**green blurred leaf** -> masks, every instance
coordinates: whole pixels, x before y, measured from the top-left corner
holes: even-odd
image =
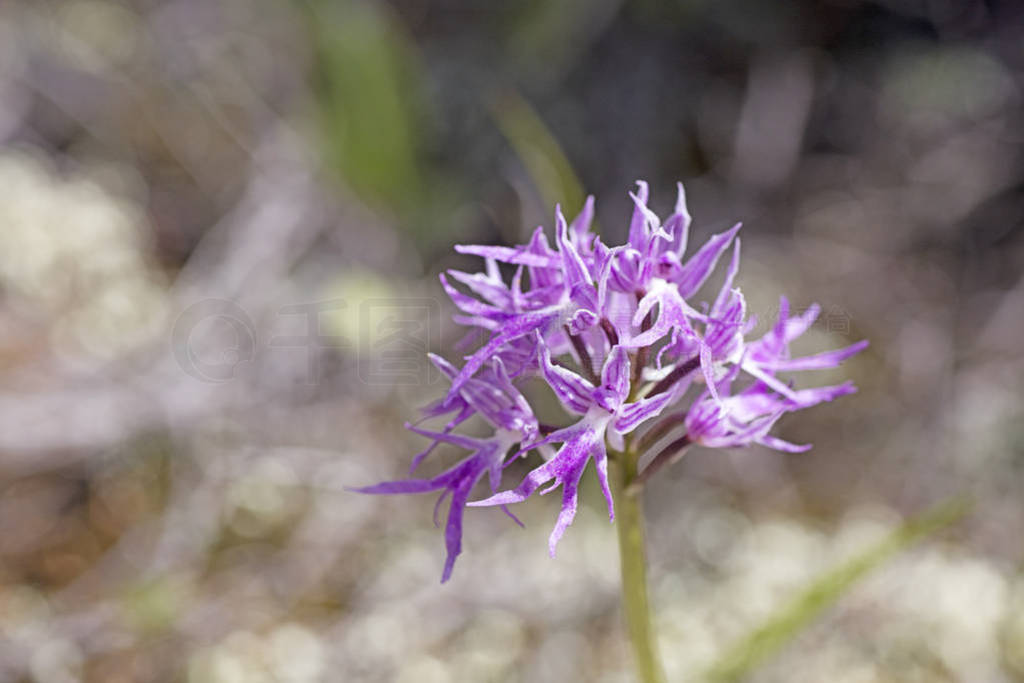
[[[569,218],[582,208],[584,197],[582,185],[571,164],[554,136],[530,105],[519,94],[509,91],[492,100],[491,111],[499,127],[524,165],[547,208],[559,203]]]
[[[939,505],[906,522],[885,538],[855,557],[821,576],[763,624],[729,648],[707,672],[706,678],[713,681],[739,681],[758,665],[778,651],[813,622],[818,616],[842,597],[854,584],[894,555],[927,536],[960,520],[969,511],[970,503],[965,499],[959,498]]]
[[[367,201],[406,214],[422,200],[424,184],[416,157],[422,141],[415,114],[417,107],[418,64],[408,40],[383,5],[357,0],[343,0],[339,2],[318,2],[311,5],[311,23],[315,44],[319,111],[329,159],[351,187]]]
[[[624,0],[534,0],[510,5],[515,15],[508,23],[510,30],[508,45],[510,66],[532,85],[557,86],[574,66],[584,59],[615,19],[621,8]]]

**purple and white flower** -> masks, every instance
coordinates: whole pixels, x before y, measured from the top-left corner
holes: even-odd
[[[439,431],[408,424],[410,430],[431,440],[430,446],[412,458],[411,473],[442,443],[470,452],[458,464],[431,478],[387,482],[355,490],[380,494],[442,492],[437,504],[451,496],[445,532],[447,558],[441,580],[448,581],[461,544],[465,507],[506,506],[561,487],[562,508],[548,542],[551,554],[577,512],[579,482],[592,461],[611,519],[615,517],[608,462],[639,432],[637,443],[650,447],[673,433],[680,434],[669,447],[697,444],[715,449],[755,445],[796,453],[811,447],[789,443],[769,433],[782,415],[854,392],[853,383],[800,390],[779,373],[831,368],[866,347],[867,341],[815,355],[793,358],[788,347],[816,321],[817,305],[793,317],[783,296],[778,320],[760,339],[747,339],[756,324],[736,283],[740,260],[739,224],[714,236],[687,258],[691,219],[681,183],[673,213],[663,222],[647,207],[648,185],[639,181],[626,244],[610,248],[590,229],[595,207],[592,196],[571,224],[556,207],[554,247],[540,226],[523,246],[455,246],[458,252],[484,258],[483,273],[449,270],[440,281],[458,311],[453,319],[486,339],[459,367],[431,354],[432,363],[452,382],[447,395],[424,408],[422,420],[448,418]],[[520,387],[533,378],[545,382],[574,421],[561,429],[541,423]],[[502,475],[509,462],[536,453],[542,460],[513,488],[500,491]],[[721,288],[710,303],[693,301],[731,245],[732,253]],[[473,416],[479,416],[494,429],[489,437],[469,437],[456,431]],[[638,478],[639,482],[677,454],[662,451]],[[486,475],[492,496],[470,503],[474,488]],[[515,268],[507,283],[500,273],[499,262]]]

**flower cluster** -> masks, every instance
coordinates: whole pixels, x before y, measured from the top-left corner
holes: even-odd
[[[692,444],[716,447],[741,447],[756,443],[781,451],[800,452],[811,446],[792,444],[768,433],[781,415],[856,391],[851,383],[798,391],[777,373],[834,367],[866,346],[866,342],[811,356],[792,358],[788,345],[811,326],[819,312],[817,305],[794,317],[783,297],[777,323],[759,339],[746,339],[757,323],[735,283],[740,254],[739,225],[714,236],[686,258],[690,219],[681,184],[673,214],[663,223],[647,206],[648,185],[639,181],[626,245],[608,247],[590,229],[595,207],[592,196],[570,224],[557,207],[554,248],[540,226],[523,246],[455,246],[458,252],[482,257],[487,265],[482,273],[451,271],[441,276],[442,285],[459,311],[454,321],[484,332],[487,341],[458,368],[433,355],[430,360],[452,382],[447,396],[424,409],[424,419],[450,417],[438,432],[407,424],[409,429],[431,440],[431,446],[414,457],[410,473],[442,442],[470,452],[460,463],[433,478],[400,480],[357,489],[365,494],[442,492],[437,504],[451,496],[445,534],[448,555],[441,581],[447,581],[460,549],[465,506],[500,506],[514,519],[506,505],[523,501],[545,484],[541,494],[562,487],[562,506],[549,542],[550,554],[576,514],[578,485],[591,460],[613,520],[615,511],[608,476],[608,449],[621,452],[635,430],[644,430],[636,443],[650,447],[674,434],[678,435],[646,468]],[[540,422],[519,387],[530,378],[542,378],[575,421],[561,429]],[[543,459],[516,487],[499,492],[504,466],[533,450]],[[722,287],[712,302],[694,306],[690,302],[731,246],[732,253]],[[483,439],[457,434],[456,428],[472,416],[480,416],[493,427],[493,435]],[[469,503],[472,488],[486,473],[493,496]],[[693,400],[657,420],[690,394]],[[502,277],[499,263],[513,271],[508,281]]]

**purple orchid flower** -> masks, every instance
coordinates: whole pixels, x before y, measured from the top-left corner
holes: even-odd
[[[672,444],[725,448],[755,445],[796,453],[810,447],[787,442],[769,433],[781,416],[856,391],[851,383],[797,390],[787,378],[788,373],[834,367],[867,346],[867,341],[815,355],[793,358],[789,346],[813,324],[820,309],[814,305],[801,315],[791,316],[787,299],[781,298],[779,320],[759,339],[747,340],[756,323],[736,282],[740,261],[739,225],[713,236],[686,258],[692,222],[681,183],[673,212],[663,223],[648,206],[649,186],[638,181],[626,244],[610,247],[591,231],[595,206],[591,196],[571,223],[556,206],[553,242],[539,226],[526,244],[514,247],[458,245],[455,251],[484,258],[483,273],[448,270],[439,280],[458,311],[453,320],[476,331],[467,340],[485,335],[485,342],[467,355],[461,368],[431,354],[431,361],[452,382],[447,395],[424,408],[421,420],[445,419],[438,431],[407,424],[408,429],[431,440],[431,444],[413,458],[410,474],[442,443],[470,451],[458,464],[431,478],[387,482],[355,490],[379,494],[441,492],[438,504],[451,497],[445,532],[447,555],[442,581],[447,581],[460,550],[465,507],[506,506],[561,487],[563,504],[548,542],[551,555],[577,512],[579,482],[591,460],[613,520],[614,504],[608,478],[609,461],[625,449],[627,440],[648,448],[675,429],[686,431],[654,459],[665,464],[678,455]],[[546,383],[575,422],[561,429],[541,423],[520,387],[531,379]],[[500,490],[503,471],[512,460],[537,452],[543,460],[513,489]],[[720,289],[710,303],[694,300],[731,244],[734,249]],[[472,438],[456,432],[475,415],[492,426],[492,436]],[[486,475],[492,495],[470,503],[473,489]],[[499,262],[515,267],[507,283],[500,272]],[[640,481],[654,469],[649,467],[637,475]]]

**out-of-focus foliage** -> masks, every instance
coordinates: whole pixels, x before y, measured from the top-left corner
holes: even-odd
[[[423,150],[419,103],[423,80],[405,35],[386,5],[355,0],[339,2],[317,2],[310,9],[309,25],[317,59],[316,79],[322,134],[328,157],[357,191],[371,201],[407,215],[426,200],[419,155]]]
[[[514,93],[508,92],[493,100],[492,109],[495,119],[522,162],[531,180],[538,189],[545,204],[550,206],[561,204],[566,215],[576,215],[582,207],[584,199],[583,192],[575,172],[557,142],[527,103]]]
[[[714,680],[731,681],[740,680],[811,624],[813,620],[850,590],[854,584],[869,572],[879,567],[894,554],[910,546],[930,534],[962,518],[969,508],[965,501],[953,501],[908,521],[876,544],[812,581],[791,602],[771,616],[768,621],[726,651],[708,671],[707,678]]]
[[[354,496],[344,488],[394,478],[423,443],[399,428],[444,386],[423,359],[427,349],[453,355],[462,330],[447,326],[435,275],[446,267],[476,266],[450,252],[452,242],[519,242],[561,202],[570,213],[585,193],[598,196],[598,221],[611,242],[622,240],[632,204],[623,189],[642,176],[651,182],[654,209],[670,208],[676,180],[686,181],[697,241],[743,218],[743,291],[764,327],[773,321],[775,291],[793,292],[794,308],[822,301],[824,314],[807,336],[807,351],[868,337],[872,348],[827,382],[854,378],[861,393],[780,425],[784,437],[816,445],[808,455],[694,450],[647,489],[653,594],[662,649],[672,681],[707,670],[764,623],[795,613],[783,645],[746,677],[755,682],[1024,681],[1024,430],[1022,327],[1024,323],[1024,7],[1009,1],[548,2],[181,0],[6,0],[0,8],[0,680],[49,682],[627,681],[629,668],[618,609],[614,532],[593,507],[598,491],[584,491],[579,518],[553,562],[543,553],[552,509],[531,508],[521,531],[497,511],[471,510],[454,594],[436,583],[444,547],[429,520],[431,502]],[[976,501],[970,516],[884,561],[850,587],[830,573],[896,533],[917,512],[957,494]],[[808,592],[835,602],[822,611],[787,611]]]

